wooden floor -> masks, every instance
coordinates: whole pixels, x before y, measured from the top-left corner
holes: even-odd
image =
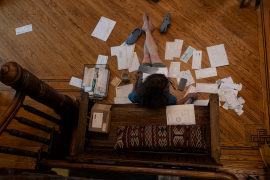
[[[258,30],[258,17],[260,9],[256,8],[254,0],[247,1],[245,8],[239,9],[240,0],[159,0],[158,4],[150,0],[110,0],[29,0],[25,1],[13,0],[0,0],[0,65],[12,60],[16,62],[62,93],[75,96],[79,96],[79,89],[68,84],[71,77],[82,78],[83,64],[95,64],[99,55],[109,55],[108,63],[111,70],[111,80],[116,76],[120,78],[121,73],[129,71],[125,70],[117,71],[117,60],[115,56],[110,56],[110,47],[121,45],[134,29],[143,25],[143,12],[148,12],[152,18],[156,29],[153,34],[158,46],[159,54],[165,65],[169,66],[171,61],[165,61],[165,42],[180,39],[184,40],[182,54],[190,46],[203,51],[202,68],[211,67],[205,47],[224,43],[230,65],[217,68],[218,76],[204,79],[196,80],[196,83],[214,83],[219,79],[231,76],[235,83],[243,83],[243,88],[239,93],[246,101],[243,108],[244,112],[240,117],[232,110],[225,110],[220,106],[221,138],[221,162],[224,166],[221,170],[233,173],[240,179],[244,179],[249,175],[258,175],[261,179],[265,179],[265,172],[258,148],[261,143],[270,138],[269,121],[264,111],[264,80],[260,62]],[[92,33],[101,16],[111,19],[117,22],[111,34],[106,42],[92,37]],[[1,154],[0,167],[33,168],[34,159],[29,158],[21,159]],[[21,141],[4,134],[0,138],[0,145],[3,145],[22,148]],[[167,12],[171,13],[171,25],[164,35],[158,31]],[[146,34],[142,34],[136,44],[136,50],[141,64],[143,57],[143,46]],[[15,28],[29,24],[33,24],[33,32],[15,36]],[[11,96],[4,95],[12,89],[0,84],[2,110]],[[110,85],[108,99],[100,103],[112,103],[116,95],[114,86]],[[195,71],[191,69],[192,59],[186,64],[181,61],[181,71],[190,70],[195,79]],[[187,87],[184,92],[174,90],[170,87],[171,92],[180,100],[187,90]],[[27,143],[28,149],[37,151],[40,144],[31,144]],[[199,93],[199,99],[209,99],[209,94]],[[132,78],[131,83],[134,77],[133,73],[129,73]],[[176,57],[173,61],[180,61]],[[173,83],[176,87],[176,79]],[[19,125],[10,124],[14,127]]]

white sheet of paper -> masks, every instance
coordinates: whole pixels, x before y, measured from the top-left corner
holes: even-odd
[[[116,23],[116,21],[111,20],[102,16],[99,21],[92,34],[92,36],[93,36],[104,41],[108,41],[107,40],[114,27]]]
[[[142,81],[143,83],[145,79],[150,75],[152,74],[144,73],[143,74],[143,79]]]
[[[135,44],[131,45],[126,45],[124,42],[124,46],[126,46],[127,59],[128,65],[128,69],[131,67],[134,56],[134,54]]]
[[[187,79],[187,82],[185,87],[189,86],[190,85],[195,83],[195,81],[190,71],[191,70],[186,70],[188,71],[181,71],[179,77],[180,78],[177,78],[178,85],[179,83],[181,78],[183,78]]]
[[[201,83],[200,83],[196,83],[196,90],[197,92],[206,93],[218,93],[218,84]]]
[[[231,92],[225,95],[226,101],[230,104],[231,104],[237,101],[238,99],[236,95],[234,94],[236,93]]]
[[[208,106],[209,102],[209,100],[194,100],[194,106]]]
[[[245,100],[241,97],[239,97],[238,100],[241,105],[245,103]]]
[[[221,45],[218,45],[207,47],[207,50],[211,66],[212,67],[218,67],[222,66],[229,65],[229,63],[225,49],[224,44],[219,44]]]
[[[183,44],[183,40],[177,39],[175,39],[174,44],[174,46],[173,57],[180,58],[182,48]]]
[[[196,78],[197,79],[201,79],[210,77],[217,76],[217,72],[216,68],[206,68],[205,69],[195,70]]]
[[[135,51],[133,55],[133,61],[132,59],[131,66],[129,68],[129,72],[132,72],[138,70],[138,69],[140,65],[137,54]]]
[[[16,30],[16,35],[22,34],[28,32],[32,31],[32,24],[24,26],[14,29]]]
[[[184,96],[184,97],[190,93],[196,93],[196,87],[195,87],[192,85],[191,85]]]
[[[155,73],[158,74],[162,74],[166,76],[167,78],[168,74],[168,70],[167,67],[159,67],[157,72]]]
[[[166,42],[166,47],[165,56],[165,60],[173,60],[174,50],[175,45],[174,42]]]
[[[189,125],[196,124],[195,117],[194,105],[193,104],[189,104],[187,105],[178,105],[166,106],[166,113],[167,121],[167,125]]]
[[[186,63],[187,63],[190,58],[193,54],[193,51],[197,50],[191,46],[189,46],[184,53],[180,59],[181,60]]]
[[[102,126],[103,117],[103,113],[98,113],[94,112],[93,114],[92,123],[92,127],[97,128],[101,128]]]
[[[124,45],[123,47],[119,48],[118,51],[117,57],[118,61],[118,70],[128,69],[127,53],[126,48]]]
[[[175,78],[179,78],[180,74],[180,62],[171,62],[170,67],[169,73],[168,77]]]
[[[103,70],[106,66],[108,58],[108,56],[100,55],[99,55],[96,63],[96,65],[97,63],[96,68],[103,68]],[[104,64],[105,65],[100,65],[100,64]]]
[[[111,47],[111,56],[117,56],[118,54],[119,48],[121,48],[121,46],[114,46],[116,47]]]
[[[128,97],[114,97],[114,104],[128,104],[132,103],[129,99]]]
[[[99,86],[99,90],[101,93],[105,93],[106,92],[108,77],[108,70],[106,69],[99,69],[99,75],[97,83],[98,88]]]
[[[128,97],[128,95],[132,92],[133,86],[133,84],[129,84],[129,85],[120,86],[116,87],[116,97]]]
[[[192,69],[201,69],[201,65],[202,55],[202,51],[200,50],[197,50],[193,51],[193,58],[192,65]]]
[[[88,87],[88,91],[87,89],[85,89],[87,93],[90,89],[91,92],[92,87],[92,83],[95,71],[95,68],[89,68],[89,70],[86,66],[85,68],[84,77],[84,86],[85,88]]]
[[[227,110],[229,109],[226,102],[225,104],[224,102],[224,105],[222,107]]]
[[[80,88],[82,87],[82,79],[77,79],[79,78],[72,77],[69,84],[70,85]]]

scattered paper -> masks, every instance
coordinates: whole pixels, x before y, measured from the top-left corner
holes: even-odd
[[[108,70],[106,69],[99,69],[99,73],[98,80],[96,84],[99,88],[99,92],[104,93],[106,92],[108,77]]]
[[[111,47],[111,56],[117,56],[118,54],[119,49],[118,51],[118,49],[122,46],[114,46],[116,47]]]
[[[92,84],[95,71],[95,68],[89,68],[85,67],[84,76],[84,84],[83,84],[85,88],[85,92],[88,92],[92,90]]]
[[[207,47],[207,50],[210,61],[211,67],[218,67],[222,66],[229,65],[229,63],[225,49],[224,44],[219,44],[221,45],[210,46],[212,47]]]
[[[133,57],[133,59],[131,63],[130,64],[129,68],[129,72],[132,72],[138,70],[138,69],[140,65],[138,57],[136,52],[134,52]]]
[[[201,69],[201,65],[202,55],[202,51],[200,50],[197,50],[193,51],[193,58],[192,65],[192,69]]]
[[[180,78],[177,78],[178,85],[180,83],[180,79],[183,78],[187,79],[187,82],[185,87],[189,86],[190,85],[195,83],[195,81],[190,71],[188,70],[186,71],[181,71],[179,77]]]
[[[201,79],[210,77],[217,76],[217,73],[216,68],[207,68],[205,69],[195,70],[196,78],[197,79]]]
[[[165,60],[173,60],[174,51],[175,43],[173,42],[166,42],[166,47],[165,56]]]
[[[241,97],[239,97],[238,100],[241,105],[245,103],[245,100]]]
[[[225,78],[217,81],[216,84],[219,85],[218,94],[219,96],[219,100],[225,102],[223,106],[222,107],[227,110],[230,109],[234,109],[236,113],[240,116],[244,111],[242,110],[243,106],[242,104],[246,103],[242,97],[237,98],[238,90],[239,92],[242,88],[242,84],[241,83],[237,84],[234,83],[231,77],[232,76]]]
[[[218,93],[218,84],[201,83],[200,83],[196,83],[196,90],[197,92],[206,93]]]
[[[180,105],[166,106],[166,113],[167,121],[167,125],[189,125],[196,124],[195,119],[195,115],[194,106],[193,104],[190,104],[186,105]]]
[[[24,26],[17,28],[16,29],[16,35],[22,34],[28,32],[32,31],[32,24]]]
[[[187,63],[190,58],[193,54],[193,50],[194,51],[196,50],[191,46],[190,45],[180,59],[181,60],[186,63]]]
[[[72,77],[69,84],[70,85],[80,88],[82,87],[82,79],[77,79],[79,78]]]
[[[229,109],[226,102],[225,104],[224,102],[224,105],[222,107],[227,110]]]
[[[168,77],[175,78],[179,78],[180,74],[180,62],[171,62],[170,67],[169,73]]]
[[[152,74],[144,73],[143,74],[143,78],[142,82],[144,82],[147,77],[151,75]]]
[[[117,77],[113,77],[115,78],[111,81],[112,82],[110,83],[116,87],[123,81]]]
[[[225,95],[226,101],[230,104],[231,104],[237,101],[238,100],[236,95],[234,94],[236,93],[231,92]]]
[[[99,55],[96,63],[96,68],[101,68],[105,69],[107,63],[108,57],[109,56]],[[100,65],[103,64],[105,65]]]
[[[92,127],[95,128],[101,128],[102,126],[103,117],[103,113],[98,113],[94,112],[93,114],[92,123]]]
[[[180,58],[182,48],[183,44],[183,40],[177,39],[175,39],[174,44],[174,50],[173,57]]]
[[[116,97],[128,97],[128,95],[132,92],[133,86],[133,84],[128,84],[130,85],[119,86],[121,87],[116,87]]]
[[[192,93],[196,93],[196,87],[195,87],[192,85],[191,85],[184,96],[184,97],[189,94]]]
[[[114,27],[116,23],[116,21],[111,20],[102,16],[99,21],[92,34],[92,36],[93,36],[104,41],[108,41],[107,40]]]
[[[114,100],[114,104],[128,104],[132,103],[129,99],[128,97],[115,97]]]
[[[118,50],[117,59],[118,57],[118,70],[128,69],[127,53],[125,45],[124,47],[120,47]]]
[[[209,100],[194,100],[194,106],[208,106],[209,102]]]

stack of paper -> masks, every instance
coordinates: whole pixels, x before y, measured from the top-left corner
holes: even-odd
[[[140,66],[137,54],[138,53],[134,52],[135,46],[135,44],[131,45],[128,45],[124,43],[121,46],[111,47],[111,56],[117,56],[118,66],[118,70],[128,69],[130,73],[131,72],[138,70],[139,66]]]
[[[243,98],[241,97],[237,98],[238,93],[242,88],[242,84],[235,84],[230,76],[226,78],[217,81],[217,83],[216,83],[219,87],[218,91],[219,99],[220,101],[225,102],[222,107],[227,110],[230,109],[234,109],[236,113],[240,116],[244,111],[242,109],[245,102]]]
[[[133,103],[129,100],[128,95],[132,92],[133,86],[133,84],[129,84],[131,85],[119,86],[121,87],[116,87],[116,97],[114,99],[114,103],[117,104],[124,104]]]
[[[166,106],[166,113],[167,121],[167,125],[189,125],[196,124],[195,120],[195,116],[194,105],[192,104],[188,105],[180,105]]]
[[[166,42],[165,60],[173,60],[174,57],[179,58],[180,58],[180,56],[183,44],[183,40],[175,39],[175,41],[173,42]]]

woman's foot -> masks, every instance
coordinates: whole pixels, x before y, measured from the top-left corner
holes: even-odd
[[[142,30],[146,32],[149,31],[151,32],[154,31],[155,28],[154,27],[152,23],[152,19],[151,18],[148,14],[149,13],[145,13],[143,17],[144,23],[143,27],[142,25]]]

